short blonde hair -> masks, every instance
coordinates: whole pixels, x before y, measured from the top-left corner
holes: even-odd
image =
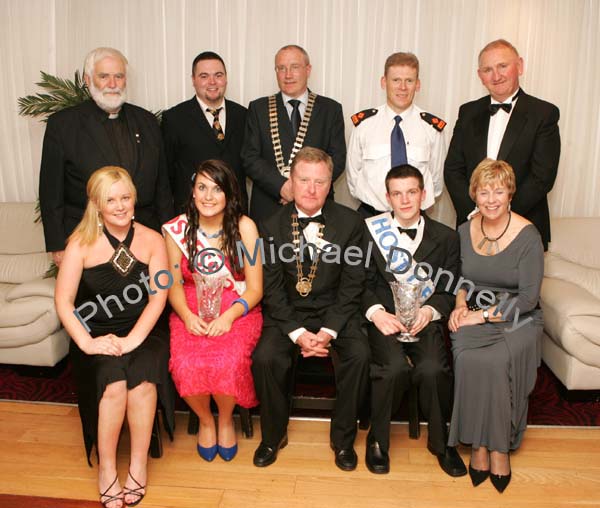
[[[94,243],[100,235],[100,228],[102,221],[100,210],[105,206],[108,201],[111,186],[119,181],[123,181],[131,193],[134,204],[136,201],[137,195],[135,186],[129,174],[125,169],[115,166],[105,166],[95,171],[90,177],[87,183],[86,190],[88,198],[88,202],[81,222],[78,224],[68,240],[69,241],[76,237],[82,245],[88,245]]]
[[[290,174],[293,174],[296,166],[301,162],[314,163],[319,163],[324,162],[329,170],[331,176],[333,176],[333,161],[330,155],[318,148],[314,147],[308,147],[308,146],[300,149],[297,153],[292,162],[290,170]]]
[[[510,164],[504,161],[500,161],[487,158],[480,162],[471,175],[469,189],[469,196],[475,202],[477,189],[486,185],[499,186],[506,186],[511,199],[516,190],[516,183],[513,169]]]

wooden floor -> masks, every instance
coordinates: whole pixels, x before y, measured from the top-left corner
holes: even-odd
[[[364,508],[405,507],[457,507],[533,507],[547,508],[573,506],[600,507],[600,428],[528,428],[521,450],[512,457],[513,481],[503,495],[497,494],[489,481],[473,489],[468,477],[454,479],[444,474],[426,448],[426,430],[423,426],[421,440],[409,440],[407,425],[393,425],[390,474],[378,476],[370,474],[364,464],[365,431],[359,431],[356,447],[360,464],[355,472],[345,473],[335,467],[328,443],[329,422],[292,420],[289,429],[290,444],[280,454],[276,464],[260,470],[252,465],[252,456],[260,437],[239,440],[239,454],[233,462],[227,463],[218,458],[212,463],[205,463],[195,453],[195,437],[186,434],[187,415],[178,414],[175,442],[164,441],[164,456],[159,459],[150,459],[148,493],[140,507],[182,508],[211,507],[283,507],[287,508],[324,507]],[[77,408],[73,406],[0,402],[0,493],[96,500],[96,468],[89,468],[85,460]],[[125,432],[119,450],[119,473],[124,480],[127,470],[128,441]],[[468,460],[468,449],[461,449],[462,457]],[[260,433],[255,419],[255,435]]]

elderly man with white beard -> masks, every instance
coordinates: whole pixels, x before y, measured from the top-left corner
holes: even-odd
[[[55,262],[59,267],[67,238],[82,218],[86,203],[86,185],[91,173],[104,166],[118,166],[128,170],[137,189],[137,202],[135,208],[135,220],[158,231],[161,224],[173,218],[173,206],[168,177],[166,160],[158,122],[151,112],[126,102],[127,59],[116,49],[100,47],[93,50],[87,55],[84,65],[84,78],[92,99],[53,114],[49,117],[44,138],[40,174],[39,196],[47,251],[52,253]]]

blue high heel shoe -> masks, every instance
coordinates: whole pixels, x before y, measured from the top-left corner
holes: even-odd
[[[218,448],[216,444],[210,447],[203,447],[197,444],[197,451],[200,456],[205,460],[211,463],[215,458],[217,454]]]
[[[218,453],[223,460],[226,461],[231,461],[236,455],[238,451],[238,447],[237,443],[231,447],[226,448],[219,445],[218,446]]]

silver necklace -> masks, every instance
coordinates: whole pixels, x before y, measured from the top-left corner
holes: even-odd
[[[211,234],[207,233],[202,229],[200,225],[198,225],[198,230],[201,234],[203,236],[208,239],[214,239],[219,237],[223,235],[223,230],[222,228],[220,229],[216,232]]]

